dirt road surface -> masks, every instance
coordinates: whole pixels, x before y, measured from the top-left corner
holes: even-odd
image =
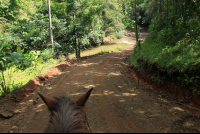
[[[3,106],[0,106],[0,132],[11,133],[15,132],[26,133],[37,133],[44,132],[48,124],[49,118],[49,113],[46,106],[36,93],[38,92],[50,98],[57,97],[61,95],[70,95],[70,98],[75,101],[80,96],[92,87],[94,88],[89,99],[86,104],[84,109],[86,113],[90,127],[93,133],[146,133],[156,133],[185,132],[200,132],[200,124],[199,117],[192,114],[194,111],[183,105],[172,103],[167,97],[160,93],[147,88],[136,81],[128,72],[128,66],[129,58],[133,50],[133,44],[128,47],[114,52],[89,57],[84,59],[58,74],[48,79],[43,86],[40,87],[23,100],[17,105],[13,103],[7,103]]]

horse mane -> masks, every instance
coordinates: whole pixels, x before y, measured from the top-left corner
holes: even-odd
[[[88,133],[88,131],[86,123],[86,115],[82,107],[80,106],[75,105],[75,103],[68,98],[70,97],[63,97],[63,96],[58,98],[56,97],[55,96],[56,103],[55,107],[51,110],[51,116],[50,120],[49,125],[46,130],[47,133]]]

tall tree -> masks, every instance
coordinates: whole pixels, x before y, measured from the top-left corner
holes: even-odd
[[[54,43],[53,38],[52,25],[51,17],[51,13],[50,0],[48,0],[48,4],[49,18],[49,25],[50,35],[52,46],[52,51],[53,55],[55,55],[54,50]]]

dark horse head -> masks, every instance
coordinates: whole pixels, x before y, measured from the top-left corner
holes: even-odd
[[[55,96],[55,101],[48,98],[38,93],[39,95],[48,107],[49,111],[51,112],[51,116],[48,128],[47,127],[46,132],[51,133],[87,133],[89,132],[87,123],[85,111],[84,113],[83,108],[87,100],[88,99],[93,88],[91,88],[91,89],[79,98],[78,100],[74,102],[69,99],[69,97],[62,97],[56,98]]]

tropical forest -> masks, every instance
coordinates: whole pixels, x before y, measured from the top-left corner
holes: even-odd
[[[200,133],[200,0],[195,0],[0,0],[0,125],[0,133],[28,133],[61,132],[68,133],[72,132],[112,133]]]

